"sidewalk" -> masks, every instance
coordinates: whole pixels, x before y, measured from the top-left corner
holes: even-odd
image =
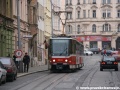
[[[41,66],[30,67],[28,72],[24,73],[25,72],[21,73],[18,73],[17,76],[18,77],[24,76],[30,74],[37,72],[42,71],[48,70],[48,65],[39,65]]]

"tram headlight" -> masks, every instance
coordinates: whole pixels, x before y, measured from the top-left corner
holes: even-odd
[[[55,59],[52,61],[55,62]]]
[[[68,62],[67,58],[65,61],[66,62]]]

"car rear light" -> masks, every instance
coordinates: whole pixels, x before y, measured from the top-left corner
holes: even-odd
[[[7,71],[9,73],[13,72],[12,68],[8,68]]]
[[[105,62],[101,62],[101,64],[105,64]]]
[[[114,64],[118,64],[118,62],[114,62]]]

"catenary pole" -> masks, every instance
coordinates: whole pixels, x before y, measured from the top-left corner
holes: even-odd
[[[50,0],[51,4],[51,37],[53,37],[53,13],[52,15],[53,11],[53,7],[52,9],[53,3],[52,5],[52,0]]]
[[[17,23],[18,35],[18,49],[21,50],[21,45],[20,32],[20,21],[19,8],[19,0],[17,0]],[[19,72],[23,72],[22,68],[23,64],[22,66],[22,61],[17,62],[19,63],[19,69],[18,67],[19,71]]]

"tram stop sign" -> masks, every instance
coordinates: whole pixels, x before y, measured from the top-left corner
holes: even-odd
[[[21,58],[22,54],[23,54],[21,50],[17,50],[15,51],[15,55],[17,58]]]

